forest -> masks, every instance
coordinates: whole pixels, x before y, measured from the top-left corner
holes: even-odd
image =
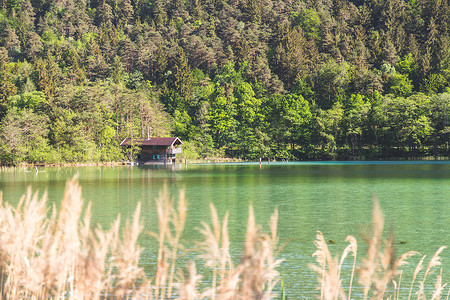
[[[184,157],[191,159],[226,157],[249,159],[266,158],[308,160],[350,159],[403,159],[448,158],[450,134],[450,4],[447,0],[89,0],[0,0],[0,165],[73,163],[82,162],[110,162],[133,158],[118,145],[126,137],[177,136],[185,142]]]

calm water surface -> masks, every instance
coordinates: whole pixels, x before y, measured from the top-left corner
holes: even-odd
[[[387,232],[390,226],[394,229],[398,253],[415,250],[430,257],[442,245],[450,246],[450,162],[343,162],[291,163],[253,164],[188,165],[141,167],[113,167],[47,168],[38,173],[19,170],[0,172],[0,187],[4,199],[15,204],[29,185],[33,190],[48,191],[50,200],[59,203],[62,197],[66,180],[78,174],[85,200],[91,201],[94,221],[108,227],[119,213],[126,218],[131,217],[138,202],[142,202],[146,229],[156,231],[155,199],[165,186],[174,199],[178,197],[180,189],[184,189],[188,203],[188,221],[184,235],[184,243],[188,249],[194,249],[194,241],[200,238],[198,230],[201,221],[209,222],[209,202],[215,203],[221,220],[227,210],[230,214],[229,227],[234,257],[239,257],[244,236],[249,204],[253,204],[257,220],[267,228],[268,219],[276,207],[279,211],[279,233],[281,242],[288,242],[278,257],[286,260],[280,269],[286,280],[287,292],[294,298],[309,298],[318,293],[314,291],[317,279],[307,265],[314,262],[311,255],[315,251],[313,243],[317,229],[322,231],[326,239],[336,241],[328,246],[333,254],[341,253],[346,246],[345,237],[350,234],[358,237],[359,253],[364,251],[361,233],[370,222],[373,194],[377,196],[385,215]],[[150,238],[143,236],[142,244],[147,250],[143,253],[142,264],[150,271],[154,266],[154,247]],[[444,281],[450,283],[450,249],[443,251]],[[197,254],[193,251],[187,253],[185,259],[194,259]],[[412,264],[420,260],[419,256],[411,260]]]

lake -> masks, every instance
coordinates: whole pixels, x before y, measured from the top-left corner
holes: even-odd
[[[180,190],[184,189],[188,203],[188,218],[183,238],[183,242],[187,249],[195,249],[195,242],[201,238],[198,230],[201,220],[210,223],[209,202],[215,203],[221,220],[227,210],[230,214],[229,229],[234,257],[239,257],[244,236],[249,204],[253,205],[257,221],[267,230],[268,219],[276,207],[279,211],[279,233],[281,243],[287,243],[278,256],[285,260],[279,270],[285,278],[287,291],[291,298],[310,298],[318,293],[315,289],[317,278],[307,265],[314,262],[313,256],[316,231],[320,230],[327,240],[335,241],[328,246],[333,254],[340,254],[347,244],[343,241],[348,234],[358,238],[360,256],[364,250],[361,232],[370,224],[373,194],[377,196],[385,216],[385,234],[392,225],[396,239],[398,253],[414,250],[431,257],[441,245],[450,246],[450,165],[448,161],[406,162],[292,162],[266,163],[199,164],[160,166],[79,167],[41,168],[39,174],[33,170],[17,169],[0,172],[0,188],[3,192],[3,199],[15,204],[28,186],[41,192],[47,190],[51,202],[59,203],[62,197],[66,180],[78,174],[84,197],[87,201],[91,201],[94,221],[108,228],[119,212],[125,218],[131,217],[139,200],[143,205],[142,213],[146,230],[157,231],[156,226],[155,200],[165,186],[173,197],[177,198]],[[144,236],[141,241],[144,251],[141,261],[148,271],[153,268],[154,247],[150,238]],[[450,282],[450,248],[442,253],[444,273],[444,282]],[[196,259],[197,251],[188,251],[183,260]],[[417,256],[410,260],[413,269],[421,256]],[[348,270],[352,266],[343,266]]]

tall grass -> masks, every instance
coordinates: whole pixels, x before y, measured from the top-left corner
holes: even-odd
[[[0,272],[2,296],[7,299],[22,299],[27,298],[36,299],[53,298],[98,299],[106,294],[120,298],[132,295],[138,278],[143,274],[142,269],[138,266],[140,249],[136,242],[142,228],[139,221],[140,209],[138,205],[132,224],[127,224],[123,236],[119,236],[120,216],[108,231],[98,227],[91,228],[91,215],[90,204],[86,208],[84,214],[80,187],[75,179],[68,182],[59,212],[53,206],[49,214],[46,193],[41,199],[29,189],[15,208],[6,203],[1,202],[0,215]]]
[[[356,298],[361,299],[400,299],[400,295],[403,271],[398,268],[408,263],[409,258],[420,253],[414,251],[410,251],[398,256],[396,254],[392,229],[387,239],[382,238],[384,223],[384,217],[377,200],[374,196],[373,205],[372,222],[371,231],[366,239],[367,247],[367,253],[361,259],[361,263],[356,269],[357,241],[352,235],[345,238],[350,244],[345,248],[338,264],[338,258],[332,258],[323,234],[318,231],[315,243],[317,250],[313,255],[317,258],[317,264],[310,266],[318,275],[320,294],[320,299],[352,299],[352,287],[354,275],[358,276],[358,281],[361,292]],[[421,259],[415,269],[409,288],[409,294],[402,297],[409,299],[413,297],[419,299],[440,299],[446,285],[442,283],[442,269],[437,276],[433,290],[426,296],[425,287],[426,281],[432,270],[441,264],[440,254],[446,247],[439,248],[430,260],[421,280],[418,286],[415,282],[425,262],[425,254]],[[342,266],[345,259],[351,252],[353,256],[353,265],[347,292],[346,294],[341,275]],[[450,288],[446,296],[448,300]]]
[[[215,277],[210,287],[199,289],[198,284],[203,276],[197,274],[196,266],[193,262],[187,266],[188,276],[176,272],[183,267],[176,265],[178,255],[183,249],[181,238],[185,224],[187,208],[183,192],[177,203],[162,192],[157,200],[158,230],[151,233],[159,247],[155,274],[147,275],[138,264],[142,250],[137,241],[143,227],[140,218],[140,203],[136,209],[132,221],[126,223],[123,234],[119,235],[120,215],[108,230],[92,225],[90,203],[85,207],[81,194],[81,189],[76,178],[67,182],[64,196],[60,209],[49,208],[46,193],[40,198],[29,189],[15,208],[3,201],[0,193],[0,290],[3,299],[44,299],[48,298],[87,299],[202,299],[270,299],[279,275],[275,268],[281,263],[274,255],[278,239],[276,233],[277,213],[270,220],[271,234],[263,233],[260,226],[256,225],[252,208],[250,208],[247,233],[241,262],[234,265],[230,258],[227,216],[221,223],[214,208],[211,204],[211,225],[204,223],[201,231],[205,239],[200,245],[203,249],[206,266],[212,269]]]
[[[201,250],[201,260],[181,266],[179,256],[183,251],[182,236],[187,216],[187,204],[182,191],[177,202],[168,196],[167,189],[161,192],[156,202],[158,217],[158,228],[151,232],[158,250],[154,274],[146,274],[139,264],[139,259],[143,250],[137,243],[144,227],[140,217],[141,204],[138,204],[132,220],[127,222],[121,231],[121,219],[119,215],[108,230],[92,224],[90,204],[85,205],[81,195],[81,188],[75,178],[67,182],[62,204],[59,209],[49,206],[46,193],[40,198],[29,189],[15,208],[3,201],[0,193],[0,291],[3,299],[217,299],[271,299],[279,297],[286,300],[288,291],[283,284],[281,296],[273,292],[281,277],[277,269],[282,262],[276,255],[280,249],[277,231],[278,212],[274,212],[269,221],[269,232],[264,232],[261,226],[256,223],[253,208],[249,206],[247,228],[240,261],[236,262],[231,259],[227,212],[221,221],[214,205],[210,205],[210,222],[201,222],[199,230],[203,238],[198,244]],[[378,204],[375,199],[371,234],[367,239],[367,253],[357,260],[358,246],[356,239],[350,235],[345,239],[349,243],[340,257],[332,257],[322,232],[318,232],[315,243],[317,250],[314,254],[318,262],[310,267],[317,272],[319,285],[317,296],[323,299],[400,299],[400,285],[407,285],[409,296],[421,299],[440,299],[449,296],[440,271],[436,277],[432,293],[425,288],[430,277],[434,277],[433,270],[440,265],[440,254],[446,247],[441,247],[429,261],[424,255],[416,267],[411,284],[402,283],[399,269],[409,257],[418,253],[409,251],[399,257],[395,256],[393,234],[386,240],[382,239],[384,219]],[[197,263],[202,263],[211,273],[206,283],[202,281],[205,274],[198,274]],[[351,274],[342,274],[343,266],[351,254]]]

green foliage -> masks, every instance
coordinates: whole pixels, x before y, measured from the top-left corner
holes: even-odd
[[[321,38],[321,19],[319,13],[314,9],[302,9],[297,18],[296,18],[299,25],[303,30],[307,38],[310,39],[317,41]]]
[[[212,101],[211,106],[210,113],[208,119],[209,124],[211,129],[214,133],[216,143],[220,146],[224,146],[226,142],[232,139],[236,128],[238,123],[235,117],[237,113],[236,110],[236,105],[233,98],[228,99],[223,96],[218,96]]]
[[[36,114],[30,110],[26,109],[20,110],[16,108],[11,108],[8,112],[2,122],[0,130],[0,137],[1,145],[0,153],[3,162],[10,164],[15,165],[24,161],[35,162],[44,162],[39,159],[50,158],[52,152],[48,144],[48,137],[49,129],[47,117]]]
[[[427,94],[434,94],[443,92],[445,87],[447,87],[449,83],[448,82],[445,77],[441,74],[430,74],[428,77],[423,80],[423,83],[421,87],[422,91],[426,93]]]
[[[260,0],[244,0],[242,6],[242,10],[248,21],[256,23],[258,23],[261,21],[262,13],[263,7],[262,9],[263,2]]]
[[[307,78],[303,77],[305,78],[297,78],[297,81],[295,85],[292,90],[293,93],[302,95],[305,99],[313,99],[314,97],[314,92],[310,84],[307,80]]]
[[[137,148],[126,153],[118,145],[126,137],[136,137],[177,135],[190,145],[190,157],[225,155],[256,159],[262,156],[309,159],[362,158],[370,152],[371,158],[403,157],[448,154],[448,92],[450,88],[450,38],[448,32],[450,21],[448,4],[426,0],[397,3],[337,1],[331,5],[318,1],[276,2],[256,0],[232,1],[129,1],[22,1],[0,2],[0,130],[23,137],[24,116],[43,121],[29,123],[44,131],[26,143],[14,143],[3,134],[2,163],[82,161],[109,161],[135,157]],[[17,125],[12,128],[5,120]]]
[[[339,99],[348,82],[348,77],[347,66],[344,64],[339,64],[334,61],[329,61],[321,66],[318,72],[317,79],[319,87],[317,88],[316,99],[317,104],[323,109],[328,109],[332,107]]]
[[[361,108],[365,103],[365,97],[359,94],[352,94],[349,99],[344,102],[344,106],[347,111],[354,110],[360,110]]]
[[[36,112],[40,110],[44,109],[44,106],[47,102],[47,100],[44,93],[35,91],[33,92],[26,92],[22,94],[9,97],[8,100],[8,106],[11,107],[16,107],[22,109],[27,108],[32,110]]]
[[[323,110],[319,109],[317,117],[315,118],[316,122],[315,126],[319,137],[319,142],[323,151],[325,155],[330,155],[330,157],[334,159],[336,157],[338,144],[338,139],[341,133],[342,129],[342,122],[344,115],[344,111],[340,103],[335,103],[331,109],[327,110]]]
[[[400,74],[398,73],[394,73],[391,77],[390,82],[390,86],[389,91],[393,93],[396,96],[401,96],[406,97],[411,95],[412,94],[413,86],[412,82],[408,77],[407,75]]]
[[[175,65],[173,69],[172,78],[172,86],[175,92],[183,99],[185,103],[189,102],[189,101],[192,96],[192,92],[193,86],[192,88],[193,80],[192,73],[183,49],[180,47],[178,47]]]
[[[283,145],[290,146],[292,152],[294,146],[302,144],[305,145],[309,138],[309,132],[308,128],[312,118],[312,116],[308,102],[300,95],[272,95],[265,104],[266,115],[268,115],[270,137],[272,141],[276,141],[278,145]],[[291,157],[284,153],[282,157]]]
[[[195,132],[195,128],[192,123],[192,120],[185,110],[181,112],[177,110],[174,113],[174,135],[184,140],[190,140],[194,134]]]
[[[182,155],[184,159],[191,160],[196,160],[200,158],[200,153],[204,153],[197,148],[199,146],[201,146],[197,143],[187,141],[189,142],[184,142]]]
[[[274,54],[272,60],[273,69],[288,88],[292,86],[297,78],[305,73],[306,65],[308,61],[308,58],[306,50],[306,41],[302,28],[291,28],[291,24],[287,23],[279,26],[276,33],[277,37],[277,43],[274,49]]]
[[[12,65],[9,61],[7,54],[7,52],[5,48],[0,47],[0,121],[6,111],[7,101],[8,97],[14,95],[16,92],[16,87],[13,83]]]
[[[408,53],[405,57],[396,64],[395,68],[399,73],[407,75],[412,75],[417,71],[418,67],[416,63],[413,58],[411,53]]]

